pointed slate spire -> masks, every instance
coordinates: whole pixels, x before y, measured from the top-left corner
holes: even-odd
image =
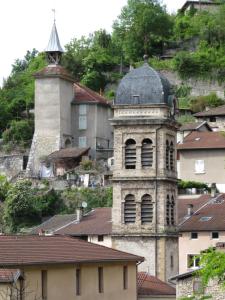
[[[64,52],[62,47],[61,47],[60,43],[56,26],[55,21],[54,19],[54,21],[50,37],[48,44],[45,50],[45,51],[47,55],[48,63],[51,64],[59,64],[63,52]]]

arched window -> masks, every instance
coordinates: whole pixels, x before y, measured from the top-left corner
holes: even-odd
[[[128,169],[135,169],[136,167],[136,143],[133,139],[129,139],[126,141],[125,148],[125,168]]]
[[[166,169],[169,170],[169,157],[170,149],[169,142],[170,141],[166,140]]]
[[[174,145],[172,141],[170,144],[170,170],[174,171],[172,170],[174,170]]]
[[[169,195],[167,195],[166,206],[166,223],[169,227],[170,223],[170,199]]]
[[[142,142],[141,155],[141,159],[142,167],[152,167],[153,163],[153,152],[152,141],[149,139],[144,139]]]
[[[130,194],[125,197],[124,212],[124,220],[125,224],[135,223],[136,217],[136,204],[134,195]]]
[[[171,204],[170,211],[170,224],[173,225],[175,224],[175,217],[174,213],[175,205],[174,198],[172,195],[171,199],[171,203],[170,206]]]
[[[71,147],[71,143],[70,139],[66,139],[65,144],[65,148],[70,148]]]
[[[153,217],[153,205],[151,196],[147,194],[146,194],[142,197],[141,208],[141,223],[144,224],[152,223]]]

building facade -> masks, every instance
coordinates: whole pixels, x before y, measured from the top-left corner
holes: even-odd
[[[177,189],[175,156],[176,136],[177,125],[174,119],[174,106],[173,99],[168,81],[154,70],[145,62],[143,66],[133,70],[123,78],[118,88],[114,106],[114,116],[112,123],[114,130],[114,157],[115,161],[113,171],[113,199],[112,222],[112,243],[114,248],[135,253],[146,257],[141,269],[165,281],[178,271],[177,258],[178,243],[176,231],[176,205]]]

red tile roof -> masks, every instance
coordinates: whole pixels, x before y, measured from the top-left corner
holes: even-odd
[[[49,159],[69,158],[78,158],[84,155],[87,155],[90,148],[84,148],[73,147],[69,148],[62,149],[55,151],[48,156]]]
[[[139,272],[138,275],[138,296],[151,295],[175,295],[176,293],[176,289],[170,286],[168,283],[164,282],[157,278],[148,274],[149,273],[143,272]]]
[[[178,223],[181,223],[184,219],[184,218],[187,214],[187,208],[189,204],[192,204],[193,206],[193,212],[194,212],[200,208],[203,205],[208,202],[208,201],[211,197],[210,195],[206,194],[207,195],[202,195],[197,198],[182,198],[178,197],[177,204],[178,219]]]
[[[120,251],[102,246],[80,240],[72,237],[64,236],[34,236],[30,235],[6,236],[2,235],[0,238],[0,264],[2,267],[42,264],[64,264],[102,262],[118,262],[135,261],[133,262],[143,261],[142,257]]]
[[[9,283],[15,281],[20,275],[20,270],[16,269],[0,269],[0,283]]]
[[[199,112],[193,115],[196,117],[215,116],[224,116],[225,114],[225,105],[221,105],[223,106],[220,106],[213,108],[210,109],[202,112]]]
[[[101,104],[105,106],[110,106],[110,102],[109,102],[103,97],[99,94],[88,88],[78,83],[75,83],[74,86],[75,93],[75,97],[73,103],[88,103],[97,104]]]
[[[187,135],[184,140],[183,143],[178,144],[177,147],[178,150],[183,150],[196,149],[194,150],[201,149],[225,149],[225,136],[223,133],[219,132],[202,132],[194,131]]]
[[[59,230],[56,230],[55,233],[60,234],[72,235],[76,236],[85,235],[108,235],[112,233],[112,220],[111,213],[112,209],[110,208],[96,208],[89,213],[83,216],[80,222],[75,222],[66,226]]]
[[[225,194],[220,194],[215,197],[210,199],[198,209],[188,218],[182,223],[181,223],[179,227],[179,231],[183,232],[190,231],[224,231],[225,229]]]

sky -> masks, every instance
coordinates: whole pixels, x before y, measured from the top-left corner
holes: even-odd
[[[53,22],[53,14],[52,9],[56,10],[56,23],[62,47],[71,41],[74,37],[78,38],[83,35],[87,35],[90,33],[103,28],[110,32],[112,24],[120,13],[121,9],[127,2],[127,0],[38,0],[0,0],[0,87],[3,79],[8,77],[11,71],[11,66],[17,58],[23,58],[27,50],[31,50],[35,48],[39,51],[43,51],[47,45],[49,38]],[[174,12],[184,4],[186,0],[162,0],[169,12]]]

